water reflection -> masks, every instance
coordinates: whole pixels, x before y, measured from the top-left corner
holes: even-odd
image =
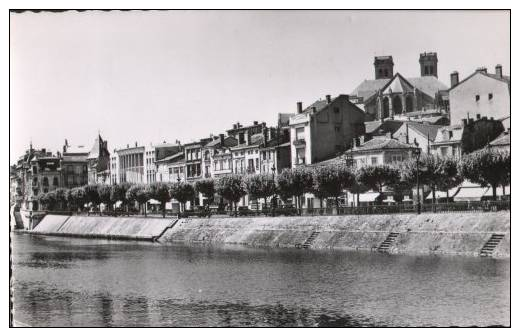
[[[509,262],[477,258],[389,256],[378,254],[289,250],[264,250],[235,247],[221,249],[160,246],[144,243],[90,241],[58,238],[32,238],[26,235],[13,235],[15,319],[31,325],[86,326],[325,326],[467,325],[509,325]]]

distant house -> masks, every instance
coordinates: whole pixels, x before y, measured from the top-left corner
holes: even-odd
[[[442,157],[454,157],[459,158],[464,154],[469,153],[482,148],[500,135],[505,129],[500,121],[494,120],[478,115],[476,121],[472,118],[468,120],[463,119],[461,124],[453,125],[438,129],[435,140],[431,145],[431,153],[436,154]]]
[[[417,143],[422,152],[426,153],[430,153],[430,146],[434,141],[436,137],[438,130],[443,127],[439,125],[428,124],[417,122],[404,122],[399,129],[394,132],[392,136],[395,139],[407,144],[413,144]]]
[[[502,150],[510,151],[511,149],[510,134],[510,130],[506,131],[505,131],[499,136],[488,144],[491,149]]]
[[[495,74],[488,73],[486,68],[479,68],[472,74],[463,80],[459,82],[458,73],[454,71],[451,76],[451,87],[449,91],[450,113],[451,123],[458,122],[467,117],[485,116],[491,118],[502,119],[510,116],[511,105],[510,100],[510,87],[511,89],[510,77],[503,74],[501,65],[495,66]],[[508,120],[505,124],[510,124]],[[506,129],[511,126],[505,126]]]
[[[365,114],[361,109],[349,101],[349,96],[343,95],[333,98],[327,94],[326,99],[317,101],[304,109],[301,102],[297,102],[297,114],[290,118],[291,163],[293,167],[295,166],[315,163],[333,157],[338,153],[346,150],[351,147],[351,141],[355,138],[364,134],[365,130],[364,122]]]
[[[399,163],[413,157],[413,153],[417,150],[416,146],[402,142],[398,140],[386,137],[376,137],[376,138],[355,146],[344,154],[352,158],[353,163],[357,166],[370,165],[395,164]]]

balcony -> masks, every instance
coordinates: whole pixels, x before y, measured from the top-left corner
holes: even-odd
[[[301,146],[306,145],[306,143],[305,139],[297,139],[293,141],[293,145],[296,146]]]

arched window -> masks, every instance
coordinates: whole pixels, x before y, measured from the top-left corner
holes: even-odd
[[[42,182],[43,186],[49,186],[49,182],[47,177],[44,177]]]
[[[412,95],[408,95],[406,98],[406,112],[412,112],[414,110],[413,107],[413,97]]]
[[[389,100],[386,96],[383,100],[382,113],[382,118],[386,118],[389,117]]]
[[[402,103],[401,98],[400,96],[395,96],[393,99],[393,108],[394,114],[401,114],[403,111],[403,107]]]

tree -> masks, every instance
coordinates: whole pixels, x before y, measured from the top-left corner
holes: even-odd
[[[419,165],[417,164],[417,160],[413,159],[403,162],[400,167],[401,173],[401,180],[403,182],[411,187],[417,184],[417,169],[419,169],[419,184],[429,186],[432,191],[433,198],[433,202],[436,203],[436,191],[444,178],[439,170],[439,164],[441,160],[438,156],[427,154],[423,154],[419,159]]]
[[[351,172],[345,165],[332,165],[328,166],[318,166],[313,169],[313,186],[312,191],[314,195],[320,197],[320,205],[323,198],[333,197],[337,208],[339,206],[338,197],[342,194],[344,189],[352,187],[356,178],[354,176]]]
[[[245,181],[246,190],[249,195],[255,198],[263,198],[265,207],[267,204],[267,198],[275,194],[276,192],[276,184],[275,180],[273,176],[269,174],[264,173],[262,174],[258,174],[250,175],[246,176]]]
[[[482,187],[491,186],[493,193],[493,200],[496,200],[496,188],[499,186],[504,186],[510,183],[511,165],[509,152],[495,151],[488,148],[465,155],[459,163],[458,169],[461,175],[465,178],[474,183],[479,183]]]
[[[67,199],[67,189],[63,188],[57,188],[55,191],[56,198],[56,202],[60,210],[63,210],[66,205]]]
[[[387,165],[377,165],[373,166],[363,166],[359,169],[358,174],[358,178],[359,182],[371,189],[382,193],[384,187],[392,186],[400,181],[400,177],[399,170],[391,166]]]
[[[129,203],[129,201],[126,196],[127,192],[133,185],[134,184],[126,183],[122,183],[114,185],[111,186],[110,199],[113,204],[116,204],[119,200],[123,206],[128,210],[127,206]]]
[[[91,203],[95,206],[99,205],[100,203],[100,199],[99,195],[98,190],[99,185],[95,184],[91,184],[83,187],[84,189],[85,202],[87,203]]]
[[[106,205],[108,209],[111,209],[112,204],[111,197],[112,186],[108,185],[101,185],[103,184],[99,185],[98,186],[97,190],[100,202]]]
[[[151,184],[150,183],[149,189],[150,197],[160,202],[163,214],[163,218],[164,218],[166,214],[166,210],[165,205],[171,198],[170,193],[170,187],[167,183],[159,182],[155,182]]]
[[[243,196],[247,194],[244,182],[240,175],[232,175],[219,178],[216,182],[216,190],[219,195],[223,198],[229,201],[234,205],[236,215],[237,209],[237,203]]]
[[[446,192],[446,201],[449,202],[449,190],[459,185],[464,181],[463,177],[459,174],[458,169],[458,163],[454,158],[450,157],[439,159],[437,171],[439,175],[443,177],[443,178],[439,180],[438,186],[438,190]]]
[[[349,189],[351,193],[356,194],[357,197],[356,202],[359,206],[360,199],[359,201],[359,195],[368,191],[370,188],[365,185],[359,180],[360,176],[360,172],[361,172],[359,168],[356,168],[353,172],[355,178],[352,185]]]
[[[145,218],[147,215],[146,210],[146,206],[142,206],[150,199],[149,188],[143,185],[132,185],[127,190],[125,195],[125,199],[129,202],[137,202],[139,205],[139,207],[140,213],[144,207],[144,212]]]
[[[55,191],[49,191],[51,192],[44,193],[39,195],[37,199],[42,205],[46,210],[53,210],[56,203],[56,195]]]
[[[201,194],[208,199],[209,204],[213,203],[214,199],[215,191],[215,184],[213,179],[209,178],[206,179],[204,179],[196,181],[195,184],[194,188],[196,193],[200,193]]]
[[[313,183],[313,178],[312,171],[306,167],[298,167],[293,169],[284,169],[277,177],[277,187],[281,197],[286,198],[294,196],[297,197],[296,207],[301,209],[301,196],[306,192],[312,191]]]
[[[76,210],[78,209],[82,210],[84,205],[87,200],[86,196],[85,189],[84,187],[75,187],[77,188],[70,189],[68,190],[66,195],[67,201],[69,207]]]
[[[195,196],[195,190],[191,184],[184,182],[177,182],[172,185],[170,189],[170,196],[178,201],[181,205],[181,210],[185,210],[185,205],[187,201],[192,200]]]

